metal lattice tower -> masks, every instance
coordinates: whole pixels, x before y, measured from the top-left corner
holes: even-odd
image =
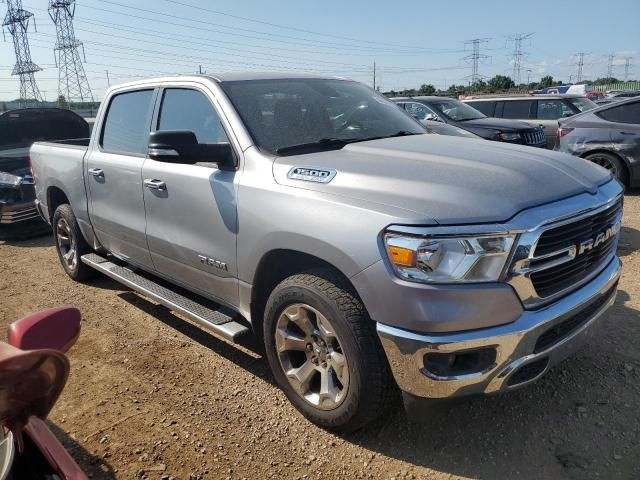
[[[608,61],[607,74],[607,78],[613,78],[614,72],[614,61],[616,57],[616,55],[615,54],[611,54],[607,56]]]
[[[465,42],[465,46],[471,44],[473,48],[473,52],[469,55],[463,58],[464,60],[471,63],[472,67],[472,72],[469,77],[471,84],[473,84],[480,80],[483,76],[479,74],[478,70],[478,66],[480,62],[490,57],[480,53],[480,45],[489,41],[489,38],[476,38],[478,39],[469,40]]]
[[[83,44],[75,38],[73,19],[75,12],[75,0],[50,0],[48,8],[50,17],[56,26],[57,40],[54,49],[59,75],[58,94],[64,96],[67,101],[78,101],[85,102],[94,100],[82,62],[86,61]],[[82,60],[78,49],[82,47]]]
[[[508,39],[514,43],[514,48],[512,56],[513,62],[513,80],[517,86],[521,84],[521,74],[522,64],[521,66],[522,58],[526,55],[522,49],[522,45],[523,41],[530,38],[534,33],[528,33],[526,34],[517,34],[510,37]]]
[[[583,52],[579,52],[581,53],[576,53],[575,56],[577,57],[577,61],[575,65],[577,66],[576,83],[578,83],[582,80],[583,76],[584,60],[584,58],[586,54]]]
[[[625,67],[624,80],[625,82],[629,80],[631,63],[632,57],[625,57]]]
[[[37,86],[34,73],[43,70],[32,61],[29,46],[27,32],[29,21],[33,14],[22,8],[22,0],[6,0],[7,6],[7,12],[3,24],[12,36],[16,59],[16,63],[11,74],[19,76],[20,82],[20,102],[23,107],[31,106],[42,100],[41,94]]]

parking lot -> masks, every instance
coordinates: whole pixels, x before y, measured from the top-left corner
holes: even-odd
[[[141,297],[103,276],[87,286],[74,283],[61,270],[50,238],[0,243],[0,321],[5,326],[29,312],[69,303],[81,309],[84,318],[81,339],[69,353],[72,369],[69,382],[50,419],[53,429],[79,463],[94,479],[119,478],[251,478],[374,478],[395,479],[414,478],[625,479],[640,478],[640,281],[640,192],[626,194],[624,224],[619,249],[624,265],[617,302],[602,322],[599,338],[533,386],[502,397],[474,399],[433,415],[423,424],[408,424],[400,407],[381,423],[353,434],[338,436],[319,429],[300,416],[273,383],[259,348],[249,342],[238,348],[203,332],[173,313]]]

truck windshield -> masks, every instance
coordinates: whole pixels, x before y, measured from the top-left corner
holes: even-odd
[[[440,114],[453,121],[465,121],[485,118],[486,116],[474,108],[464,103],[454,99],[442,99],[444,100],[430,101],[428,105],[436,110]]]
[[[302,78],[296,79],[253,80],[221,82],[221,86],[238,112],[257,146],[262,149],[275,154],[286,151],[292,151],[291,147],[314,144],[320,148],[334,149],[338,146],[358,141],[396,136],[426,133],[423,127],[392,103],[369,88],[356,82],[336,79],[315,79]]]

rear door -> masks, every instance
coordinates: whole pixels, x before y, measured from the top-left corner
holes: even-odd
[[[145,229],[146,225],[142,191],[142,166],[145,159],[155,95],[153,87],[137,90],[118,93],[111,97],[103,121],[101,122],[99,136],[90,147],[85,164],[89,198],[89,214],[96,236],[104,247],[113,254],[129,262],[149,269],[153,268],[146,241]]]
[[[558,120],[562,118],[567,118],[577,113],[562,99],[539,99],[535,108],[535,121],[529,122],[535,125],[540,125],[544,128],[547,142],[547,148],[553,148],[555,143],[558,126]]]
[[[237,305],[238,293],[236,255],[237,216],[236,205],[236,171],[222,171],[214,164],[202,162],[193,165],[175,164],[146,159],[142,171],[142,179],[163,183],[163,190],[144,187],[147,225],[147,240],[153,261],[158,273],[174,282],[203,295],[231,305]],[[195,133],[199,143],[229,143],[229,137],[221,122],[221,117],[208,92],[194,86],[193,88],[165,88],[159,95],[159,107],[153,121],[153,130],[189,130]]]

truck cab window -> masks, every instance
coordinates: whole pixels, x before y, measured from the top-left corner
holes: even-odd
[[[179,88],[165,89],[158,124],[158,130],[189,130],[194,132],[199,143],[205,144],[220,143],[229,143],[228,138],[223,128],[218,115],[209,99],[201,91]]]
[[[124,93],[114,96],[110,103],[104,124],[101,141],[101,145],[104,150],[109,152],[139,155],[145,153],[147,149],[150,118],[150,112],[153,94],[153,90],[141,90]]]

